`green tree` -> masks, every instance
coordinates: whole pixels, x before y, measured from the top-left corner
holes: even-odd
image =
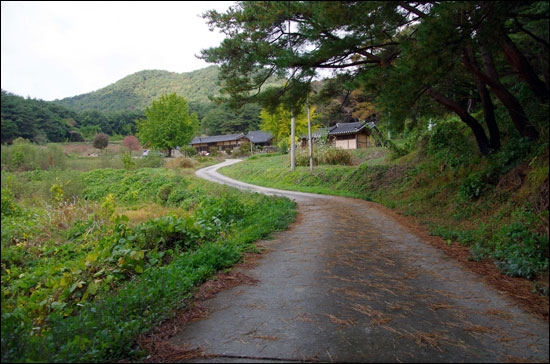
[[[260,122],[260,117],[259,119],[261,108],[256,104],[246,104],[237,110],[233,110],[228,105],[222,104],[209,110],[202,120],[201,127],[201,131],[209,135],[213,135],[237,133],[246,133],[252,130],[258,130]]]
[[[146,118],[139,120],[137,124],[138,136],[142,143],[147,143],[155,149],[167,150],[169,156],[172,150],[178,146],[182,147],[188,145],[197,132],[198,126],[198,119],[196,113],[189,114],[187,100],[173,92],[172,94],[165,94],[157,100],[153,100],[151,106],[146,108],[145,113]]]
[[[263,109],[260,114],[261,123],[260,128],[265,131],[270,132],[276,142],[283,142],[290,143],[291,129],[290,121],[291,117],[290,111],[280,104],[274,111],[270,111],[267,109]],[[307,135],[308,127],[307,113],[303,109],[303,111],[295,115],[296,138],[298,139],[301,134]],[[317,115],[315,112],[315,107],[310,107],[310,119],[313,124],[317,119]]]

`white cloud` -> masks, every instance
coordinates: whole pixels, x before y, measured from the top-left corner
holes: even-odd
[[[199,15],[210,9],[225,10],[234,2],[155,2],[1,2],[1,76],[2,89],[24,96],[51,100],[89,92],[106,86],[130,74],[146,69],[159,69],[177,72],[187,72],[208,66],[206,62],[196,58],[202,49],[218,45],[224,39],[221,34],[209,31],[205,20]]]

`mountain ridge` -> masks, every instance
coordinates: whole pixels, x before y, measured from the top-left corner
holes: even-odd
[[[107,86],[91,92],[56,100],[50,101],[76,111],[95,110],[103,112],[111,112],[143,110],[155,99],[166,93],[175,93],[186,98],[186,99],[195,111],[199,111],[212,102],[208,97],[219,95],[218,75],[220,67],[213,65],[195,71],[179,73],[163,70],[142,70],[129,75]]]

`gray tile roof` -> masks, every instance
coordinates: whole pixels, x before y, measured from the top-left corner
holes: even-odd
[[[252,143],[256,144],[269,142],[272,138],[271,132],[265,133],[267,132],[261,131],[250,131],[245,137],[249,139]]]
[[[337,135],[354,134],[366,127],[365,126],[364,122],[353,122],[351,123],[337,123],[335,127],[334,128],[330,130],[330,135]]]
[[[211,143],[229,141],[235,141],[245,136],[242,132],[238,134],[234,134],[222,135],[213,136],[197,137],[193,139],[190,143],[191,144],[207,143]]]
[[[312,138],[320,138],[321,135],[328,132],[328,135],[337,135],[354,134],[360,131],[365,128],[365,124],[362,122],[353,122],[351,123],[338,123],[332,127],[326,128],[320,128],[312,134]],[[373,127],[375,123],[367,123],[367,127]],[[307,135],[302,134],[300,138],[307,138]]]

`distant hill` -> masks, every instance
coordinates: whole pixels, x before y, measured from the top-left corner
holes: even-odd
[[[54,102],[76,111],[93,110],[104,112],[112,112],[142,110],[151,105],[152,100],[158,98],[163,94],[176,92],[177,94],[185,97],[194,110],[201,109],[211,103],[208,97],[220,94],[217,79],[219,70],[218,66],[211,66],[206,68],[186,73],[178,73],[159,70],[144,70],[125,77],[117,82],[96,91],[88,93],[53,101]]]

